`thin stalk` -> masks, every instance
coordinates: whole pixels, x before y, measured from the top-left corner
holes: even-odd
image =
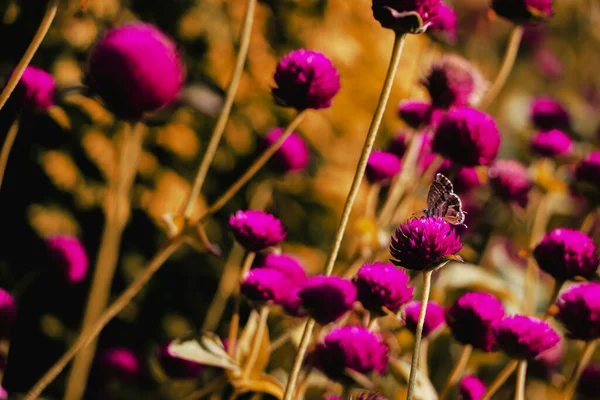
[[[599,207],[593,207],[590,211],[586,216],[580,228],[580,231],[584,232],[590,236],[592,236],[596,223],[597,216]]]
[[[8,133],[4,141],[0,154],[0,189],[1,189],[7,166],[10,152],[17,136],[19,130],[20,122],[20,116],[17,117],[9,129]]]
[[[267,322],[269,311],[268,306],[263,306],[260,313],[257,329],[255,333],[254,339],[251,351],[242,372],[242,379],[248,379],[256,363],[258,357],[265,332],[267,328]]]
[[[183,237],[177,237],[165,246],[161,248],[150,262],[147,268],[142,271],[130,285],[102,314],[90,327],[79,335],[68,350],[44,375],[24,397],[23,400],[35,400],[43,391],[60,373],[75,356],[81,350],[91,343],[99,334],[106,325],[127,306],[159,269],[166,260],[180,247],[183,242]]]
[[[510,37],[501,67],[492,85],[487,92],[479,105],[480,109],[485,110],[497,96],[504,86],[514,66],[524,31],[522,25],[516,25],[513,30]]]
[[[488,387],[486,391],[481,398],[481,400],[487,400],[491,398],[497,391],[506,381],[515,370],[517,368],[519,361],[517,360],[511,360],[506,366],[498,375],[494,380]]]
[[[379,196],[381,188],[381,185],[377,183],[372,183],[369,189],[366,205],[365,216],[370,217],[375,216],[377,208]]]
[[[524,287],[524,312],[527,314],[533,314],[535,310],[537,302],[537,297],[539,282],[539,270],[536,262],[531,254],[528,258],[527,262]],[[541,240],[545,232],[548,221],[549,215],[547,203],[547,197],[545,194],[541,199],[536,210],[533,224],[530,235],[529,248],[533,249]]]
[[[228,342],[228,351],[229,355],[233,357],[237,346],[236,345],[239,328],[240,312],[241,299],[241,295],[238,290],[234,302],[234,311],[230,323],[229,327]],[[239,285],[239,283],[244,276],[248,273],[255,258],[256,254],[255,252],[248,252],[245,256],[241,271],[236,283]]]
[[[60,0],[49,0],[46,10],[39,27],[25,53],[13,72],[2,92],[0,95],[0,110],[1,110],[18,84],[22,76],[45,37],[56,15]]]
[[[563,400],[571,400],[575,392],[578,383],[583,371],[589,363],[597,347],[599,339],[587,342],[583,350],[582,354],[575,367],[565,387]]]
[[[551,295],[549,304],[546,309],[543,319],[545,321],[551,317],[554,306],[558,299],[561,290],[563,286],[565,281],[559,280],[555,280],[554,282],[552,294]]]
[[[337,229],[332,248],[325,265],[325,276],[331,275],[336,260],[340,249],[342,240],[349,220],[350,214],[359,191],[369,157],[373,147],[386,107],[391,92],[405,42],[406,35],[402,34],[396,34],[389,66],[384,83],[372,121],[364,143],[361,155],[357,166],[352,184],[343,209],[342,216]],[[296,354],[292,371],[285,390],[283,400],[292,400],[293,398],[298,377],[312,333],[315,324],[314,320],[310,319],[306,324],[301,343]]]
[[[425,337],[421,342],[419,358],[421,361],[419,364],[419,369],[421,373],[425,376],[429,376],[428,361],[428,354],[429,342]]]
[[[105,309],[108,303],[112,284],[118,261],[123,232],[127,222],[127,217],[130,207],[130,195],[135,178],[138,164],[141,155],[144,132],[144,125],[138,122],[133,129],[126,129],[123,135],[119,158],[118,172],[111,180],[110,187],[107,193],[106,221],[103,232],[91,287],[88,297],[81,330],[84,331],[95,322]],[[65,394],[66,399],[73,400],[82,398],[86,388],[90,369],[96,352],[97,342],[93,341],[76,356],[69,374]]]
[[[426,317],[427,305],[429,298],[431,286],[431,279],[433,271],[423,272],[423,290],[421,302],[420,311],[415,334],[415,342],[413,352],[406,400],[412,400],[414,394],[419,361],[420,348],[425,317]]]
[[[514,400],[525,400],[526,379],[527,365],[527,361],[520,361],[518,366],[517,375],[516,388]]]
[[[470,345],[465,345],[462,350],[460,355],[455,365],[449,375],[443,387],[439,400],[445,400],[450,390],[460,379],[463,374],[472,353],[473,347]]]
[[[248,0],[239,42],[239,48],[233,74],[225,97],[224,104],[213,131],[195,178],[188,201],[186,202],[183,213],[186,218],[190,217],[193,210],[193,206],[201,191],[204,182],[221,140],[227,124],[243,72],[249,47],[251,34],[257,0]]]

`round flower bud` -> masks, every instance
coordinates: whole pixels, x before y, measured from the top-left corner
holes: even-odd
[[[302,305],[302,300],[298,296],[298,292],[302,289],[302,285],[294,287],[285,297],[280,299],[276,300],[276,304],[280,305],[288,315],[295,317],[304,317],[308,314]]]
[[[373,151],[370,155],[367,164],[365,172],[367,179],[370,183],[383,183],[389,181],[400,172],[402,165],[401,160],[395,155],[391,153],[383,151]]]
[[[516,24],[527,24],[540,22],[549,18],[553,15],[552,0],[515,0],[511,1],[503,0],[492,0],[491,7],[498,15],[507,19]]]
[[[271,161],[274,167],[282,172],[291,172],[300,171],[306,168],[309,162],[310,154],[308,147],[301,137],[301,136],[295,133],[291,133],[289,137],[285,140],[277,151]],[[275,128],[268,133],[262,140],[261,147],[264,150],[273,144],[280,136],[283,132],[284,128]]]
[[[442,0],[372,0],[372,9],[374,17],[385,28],[391,29],[399,33],[411,33],[416,34],[425,32],[432,22],[432,19],[436,17]]]
[[[283,298],[289,293],[295,283],[289,279],[282,273],[276,269],[268,268],[255,268],[248,272],[240,286],[240,292],[250,301],[260,303],[273,302]]]
[[[573,145],[571,138],[563,132],[557,129],[553,129],[548,131],[540,131],[530,140],[530,149],[536,154],[543,157],[556,157],[566,155],[572,151]]]
[[[75,284],[79,283],[85,279],[88,269],[88,258],[85,250],[79,240],[75,237],[59,235],[51,237],[46,241],[46,245],[49,251],[51,257],[54,263],[62,272],[66,281],[70,284]]]
[[[287,235],[287,231],[279,219],[270,214],[260,211],[251,210],[243,211],[239,210],[229,218],[229,225],[237,241],[249,251],[257,252],[278,244],[284,240]]]
[[[296,283],[303,283],[307,278],[305,270],[298,259],[289,255],[270,253],[260,259],[258,265],[254,268],[269,268],[274,269],[282,273],[289,279]]]
[[[577,164],[574,175],[576,188],[583,193],[589,193],[597,196],[600,191],[600,151],[592,151],[581,161]]]
[[[307,109],[321,109],[330,107],[334,96],[340,91],[340,80],[337,69],[333,65],[330,59],[321,53],[307,50],[301,49],[292,52],[282,58],[277,66],[274,78],[276,85],[272,90],[272,94],[277,104],[286,107],[292,107],[299,111]]]
[[[361,267],[353,279],[353,282],[357,289],[357,295],[358,299],[368,311],[376,315],[380,315],[384,314],[382,308],[384,307],[393,312],[397,312],[401,306],[408,302],[412,297],[414,288],[408,286],[409,276],[405,274],[402,270],[398,269],[391,264],[386,264],[377,262],[372,264],[366,264]]]
[[[567,331],[566,336],[572,339],[590,341],[600,337],[600,284],[596,283],[586,283],[571,288],[567,291],[561,294],[557,302],[558,312],[555,317],[559,321],[563,324]]]
[[[6,339],[10,338],[11,331],[16,320],[16,312],[17,314],[15,299],[6,291],[0,288],[0,339]]]
[[[400,131],[393,139],[392,138],[388,144],[386,151],[395,155],[401,159],[404,155],[407,150],[409,141],[409,135]]]
[[[53,77],[47,72],[41,69],[29,65],[24,72],[14,91],[14,97],[18,99],[20,104],[25,108],[34,109],[46,110],[55,105],[56,85]]]
[[[513,202],[523,207],[527,206],[529,193],[533,185],[529,177],[528,169],[520,163],[514,160],[497,160],[489,170],[489,182],[497,196],[504,201],[508,203]]]
[[[462,378],[459,384],[459,400],[480,400],[485,393],[486,387],[482,381],[477,378],[473,376],[469,375]]]
[[[560,341],[560,337],[548,323],[535,318],[519,315],[515,315],[506,317],[492,324],[492,331],[497,342],[498,348],[508,355],[512,358],[522,360],[531,360],[555,346]]]
[[[139,357],[129,349],[124,347],[115,347],[104,350],[99,357],[101,372],[107,377],[112,377],[126,381],[133,381],[140,377],[142,370],[142,366]]]
[[[319,323],[323,325],[336,321],[346,313],[351,310],[356,299],[357,293],[355,286],[350,281],[334,276],[315,276],[307,280],[296,295],[301,299],[302,306],[308,313],[313,318]]]
[[[436,332],[443,327],[445,321],[444,318],[445,311],[443,307],[434,302],[428,301],[427,306],[422,335],[424,339]],[[407,329],[414,334],[416,333],[417,324],[420,311],[421,303],[420,301],[414,301],[407,304],[404,310],[404,321]]]
[[[600,364],[595,363],[591,363],[583,370],[582,374],[578,383],[577,390],[578,393],[587,396],[591,399],[596,398],[600,390]]]
[[[135,23],[108,30],[100,40],[90,54],[85,80],[90,89],[101,97],[112,112],[122,119],[139,119],[145,112],[153,112],[174,102],[180,93],[185,77],[183,65],[174,42],[154,26],[142,23]]]
[[[398,116],[411,127],[415,129],[419,129],[424,127],[430,125],[432,118],[433,107],[429,102],[411,101],[404,100],[400,104],[398,110]]]
[[[533,102],[530,113],[531,119],[536,127],[542,130],[558,129],[567,131],[570,130],[571,120],[569,113],[560,102],[548,97],[539,97]]]
[[[442,2],[439,9],[436,17],[432,18],[431,24],[426,32],[434,38],[453,45],[457,39],[457,17],[453,8]]]
[[[184,379],[197,378],[204,369],[204,365],[196,362],[178,357],[169,352],[168,348],[170,341],[158,347],[156,352],[157,360],[164,371],[169,377],[177,379]]]

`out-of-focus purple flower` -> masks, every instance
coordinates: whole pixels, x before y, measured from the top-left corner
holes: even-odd
[[[26,108],[35,109],[46,110],[55,105],[56,85],[53,77],[47,72],[41,69],[29,65],[24,72],[14,91],[14,97],[18,99],[20,104]]]
[[[447,43],[454,44],[457,39],[457,17],[453,8],[442,2],[439,9],[437,16],[433,18],[427,32],[430,35]]]
[[[269,253],[260,259],[258,265],[254,268],[270,268],[275,269],[284,274],[287,278],[292,280],[293,282],[300,283],[304,282],[307,278],[305,270],[299,260],[292,256],[285,254],[281,254]]]
[[[391,29],[399,33],[411,33],[416,34],[425,32],[432,22],[432,19],[436,17],[440,8],[441,0],[372,0],[372,9],[374,17],[385,28]]]
[[[174,355],[169,352],[168,348],[170,341],[159,346],[156,351],[157,360],[164,371],[169,377],[179,379],[195,378],[198,377],[205,367],[203,364],[181,358]]]
[[[365,172],[367,179],[370,183],[383,183],[389,181],[400,172],[402,165],[401,160],[394,154],[383,151],[374,151],[370,154]]]
[[[560,337],[548,323],[535,318],[519,315],[503,317],[503,319],[496,321],[492,324],[492,331],[496,340],[498,348],[511,357],[517,359],[532,360],[542,353],[552,348],[560,341]]]
[[[6,290],[0,289],[0,339],[6,339],[10,338],[11,331],[15,321],[17,312],[15,300]]]
[[[333,380],[345,380],[345,370],[349,369],[364,374],[368,374],[374,371],[381,374],[386,371],[389,359],[388,348],[379,335],[365,328],[354,326],[344,326],[333,330],[318,344],[312,355],[315,366]],[[324,306],[328,303],[323,302]]]
[[[304,49],[300,49],[291,52],[282,58],[277,66],[274,76],[276,86],[272,90],[272,94],[277,104],[286,107],[291,107],[300,111],[307,109],[321,109],[330,107],[333,99],[340,89],[340,80],[337,69],[333,65],[330,59],[321,53]]]
[[[573,144],[571,138],[563,132],[557,129],[553,129],[548,131],[540,131],[530,140],[530,146],[533,152],[538,155],[544,157],[555,157],[565,155],[570,153],[573,147]]]
[[[302,305],[302,300],[298,296],[298,292],[302,289],[302,285],[295,287],[284,297],[276,301],[276,304],[281,305],[284,311],[288,314],[294,317],[304,317],[308,314]]]
[[[8,398],[8,394],[6,390],[2,387],[0,387],[0,400],[7,400]]]
[[[66,280],[70,284],[77,284],[85,279],[88,269],[88,258],[86,252],[81,243],[77,238],[71,236],[59,235],[51,237],[46,241],[46,245],[49,251],[51,257],[56,266],[61,270]]]
[[[432,146],[433,151],[442,155],[458,165],[466,166],[489,165],[496,158],[500,143],[500,134],[495,122],[490,115],[471,108],[454,108],[442,117],[433,137]]]
[[[302,300],[302,306],[308,313],[313,318],[319,323],[324,325],[335,321],[352,309],[353,305],[356,300],[357,292],[355,287],[350,281],[334,276],[316,276],[308,279],[296,295]]]
[[[569,113],[563,105],[554,99],[547,97],[537,97],[534,101],[531,107],[530,115],[531,119],[536,127],[542,130],[561,129],[559,130],[570,131],[571,118]]]
[[[544,75],[548,79],[557,80],[563,77],[564,73],[564,67],[560,59],[555,52],[548,48],[542,47],[543,48],[536,49],[533,55],[535,64],[539,70],[541,70]]]
[[[547,273],[559,280],[570,280],[577,276],[588,277],[592,276],[598,268],[599,258],[597,247],[593,242],[593,240],[584,233],[576,230],[564,228],[557,228],[545,235],[542,240],[535,248],[533,254],[540,268]]]
[[[386,150],[400,158],[402,158],[407,150],[410,139],[409,135],[405,133],[400,132],[391,139],[388,145]]]
[[[572,339],[589,341],[600,337],[600,284],[596,283],[585,283],[571,288],[567,291],[561,294],[557,302],[558,312],[555,317],[559,321],[563,324],[567,331],[566,336]]]
[[[582,160],[577,164],[574,175],[576,185],[583,186],[589,186],[591,189],[583,189],[584,194],[589,190],[597,192],[600,192],[600,151],[592,151]]]
[[[561,366],[565,350],[565,340],[561,339],[557,344],[557,345],[542,353],[533,360],[528,363],[528,374],[530,373],[535,376],[539,377],[543,379],[548,379],[551,375],[554,372]]]
[[[257,252],[265,249],[269,247],[278,245],[287,235],[287,231],[279,219],[270,214],[261,211],[251,210],[243,211],[239,210],[235,215],[230,216],[229,225],[237,241],[249,251]]]
[[[462,247],[462,243],[451,225],[442,218],[432,217],[425,217],[411,219],[397,229],[391,240],[390,251],[392,258],[392,263],[407,269],[423,271],[438,267],[439,265],[446,257],[455,255]]]
[[[255,268],[248,272],[240,286],[240,292],[250,301],[259,303],[274,302],[284,298],[296,284],[280,271],[272,268]]]
[[[104,350],[99,356],[99,365],[104,376],[117,378],[126,381],[132,381],[137,379],[142,374],[142,367],[141,362],[137,355],[131,350],[125,347],[115,347]]]
[[[361,267],[353,279],[353,282],[357,289],[357,295],[358,299],[368,311],[377,315],[383,314],[382,308],[384,307],[393,312],[397,312],[403,304],[407,303],[412,297],[414,288],[408,286],[409,276],[401,270],[395,267],[391,264],[386,264],[377,262],[372,264],[366,264]]]
[[[350,399],[352,400],[388,400],[383,394],[375,392],[364,392],[359,394],[359,395],[355,397],[354,396]]]
[[[423,328],[422,337],[425,338],[434,333],[443,326],[445,319],[444,320],[445,311],[443,307],[434,302],[430,301],[427,304],[426,314]],[[404,321],[407,329],[415,335],[421,305],[421,301],[415,301],[408,303],[404,309]]]
[[[492,0],[491,6],[498,15],[507,19],[516,24],[527,24],[540,22],[549,18],[553,15],[552,0],[515,0],[511,1],[503,0]]]
[[[480,400],[485,393],[486,387],[483,382],[474,376],[469,375],[462,378],[459,384],[459,400]]]
[[[595,398],[600,392],[600,364],[592,363],[584,368],[577,387],[577,392],[591,398]]]
[[[533,185],[529,177],[527,168],[522,164],[514,160],[497,160],[488,171],[490,184],[499,198],[508,203],[515,203],[519,205],[523,208],[527,206],[529,193]]]
[[[452,179],[453,186],[456,193],[463,194],[468,192],[477,187],[484,185],[476,169],[472,167],[459,167],[455,173]],[[451,163],[445,163],[437,172],[441,173],[448,176],[452,168]]]
[[[85,80],[90,89],[99,95],[117,116],[127,119],[139,119],[143,113],[155,111],[174,102],[180,93],[185,77],[184,67],[175,43],[154,26],[142,23],[135,23],[108,30],[92,51],[90,56]],[[154,60],[151,64],[148,60]]]
[[[430,124],[433,110],[433,106],[427,102],[405,100],[400,103],[398,110],[399,117],[407,123],[411,127],[415,129],[421,128]]]
[[[276,168],[282,172],[293,172],[305,169],[309,162],[310,156],[310,152],[308,147],[301,137],[301,136],[295,133],[291,133],[276,152],[271,160],[275,168]],[[265,149],[272,145],[281,135],[285,129],[282,128],[274,128],[266,136],[262,138],[261,149]]]
[[[505,313],[502,303],[495,297],[489,293],[479,292],[472,292],[465,294],[456,300],[454,304],[449,308],[446,314],[446,321],[455,339],[459,342],[466,345],[472,345],[473,347],[486,352],[491,352],[495,350],[496,341],[492,331],[491,326],[495,321],[499,321],[504,317]]]
[[[452,54],[444,56],[438,61],[432,65],[429,71],[421,82],[429,92],[431,99],[432,105],[437,108],[448,109],[452,107],[460,107],[472,105],[477,103],[487,87],[487,83],[479,71],[470,64],[472,63],[457,55]]]

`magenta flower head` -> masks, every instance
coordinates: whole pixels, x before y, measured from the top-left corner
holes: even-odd
[[[235,215],[230,216],[229,225],[237,241],[249,251],[257,252],[278,244],[284,240],[287,235],[287,231],[279,219],[270,214],[260,211],[251,210],[243,211],[239,210]]]
[[[6,339],[10,338],[11,331],[13,326],[16,319],[16,304],[14,298],[6,291],[0,288],[0,339]]]
[[[240,292],[250,301],[258,303],[274,302],[285,297],[289,293],[295,283],[281,272],[272,268],[256,268],[249,271],[246,275],[240,287]]]
[[[308,313],[313,318],[319,323],[324,325],[335,321],[352,309],[357,296],[357,291],[354,285],[350,281],[334,276],[316,276],[308,279],[297,293],[297,295],[301,300],[302,306]]]
[[[391,139],[387,146],[386,151],[395,155],[399,158],[402,158],[407,150],[409,141],[409,135],[400,131],[395,137]]]
[[[485,393],[486,387],[483,382],[474,376],[469,375],[462,378],[459,384],[459,394],[458,396],[459,400],[480,400]]]
[[[548,131],[540,131],[530,140],[530,149],[536,154],[543,157],[556,157],[566,155],[570,153],[573,147],[573,144],[571,138],[563,132],[557,129],[553,129]]]
[[[99,356],[100,367],[103,374],[108,377],[112,377],[127,381],[133,381],[140,377],[142,370],[141,362],[137,355],[131,350],[125,347],[115,347],[104,350]]]
[[[350,399],[352,400],[388,400],[383,394],[375,392],[365,392],[361,393],[355,397],[354,396]]]
[[[545,235],[542,240],[534,249],[533,254],[540,268],[558,280],[570,280],[577,276],[590,277],[594,274],[598,267],[599,259],[597,248],[592,239],[582,232],[575,230],[564,228],[557,228]]]
[[[535,318],[519,315],[503,317],[505,318],[495,321],[492,325],[492,331],[496,340],[498,348],[514,359],[527,360],[531,360],[555,346],[560,341],[560,337],[548,323]]]
[[[432,19],[436,17],[440,8],[441,0],[372,0],[372,9],[374,17],[385,28],[391,29],[399,33],[408,33],[417,34],[425,32],[432,22]]]
[[[408,124],[411,128],[418,129],[427,126],[431,123],[433,107],[429,102],[425,102],[405,100],[400,103],[398,110],[398,116]]]
[[[177,379],[186,379],[198,377],[205,367],[204,365],[196,362],[178,357],[170,353],[168,349],[170,342],[167,342],[157,348],[156,353],[157,360],[164,371],[169,377]]]
[[[277,270],[285,275],[287,280],[289,279],[297,283],[301,283],[308,279],[304,268],[298,259],[289,255],[281,254],[269,253],[260,260],[256,268],[269,268]]]
[[[527,168],[522,164],[514,160],[497,160],[488,171],[490,184],[497,196],[504,201],[508,203],[515,203],[523,207],[527,206],[529,193],[533,185],[529,177]]]
[[[381,183],[388,182],[400,172],[402,165],[401,160],[394,154],[383,151],[374,151],[370,154],[365,172],[367,179],[370,183]]]
[[[310,152],[308,147],[299,134],[291,133],[289,137],[285,140],[275,154],[272,160],[275,167],[282,172],[291,172],[300,171],[306,168],[310,159]],[[271,145],[280,137],[283,132],[284,128],[275,128],[268,133],[262,140],[261,146],[264,150]]]
[[[307,314],[306,310],[303,308],[302,301],[298,296],[298,292],[302,289],[302,285],[293,287],[289,293],[284,297],[280,299],[276,300],[276,304],[280,305],[287,314],[294,317],[305,317]]]
[[[428,34],[437,39],[450,44],[454,44],[457,39],[457,17],[453,8],[442,2],[439,9],[436,17],[432,18],[431,23],[427,31]]]
[[[397,229],[391,240],[390,251],[392,258],[391,262],[396,265],[404,268],[413,270],[424,271],[437,268],[443,262],[448,261],[448,257],[453,256],[462,249],[462,244],[452,225],[441,218],[435,217],[424,217],[411,219]]]
[[[600,364],[590,363],[583,371],[577,386],[577,392],[592,399],[596,397],[600,391]]]
[[[495,122],[490,115],[471,108],[454,108],[442,117],[433,137],[432,146],[433,151],[449,159],[456,164],[464,166],[489,165],[496,158],[500,143],[500,134]]]
[[[423,339],[438,331],[438,329],[442,328],[445,322],[444,317],[445,311],[443,307],[434,302],[429,301],[427,304],[426,314],[422,333]],[[421,301],[414,301],[407,304],[404,310],[404,321],[407,329],[415,335],[421,305]]]
[[[322,343],[318,343],[312,355],[313,362],[316,367],[333,380],[344,381],[346,377],[345,370],[349,369],[364,374],[375,372],[382,374],[386,371],[389,359],[388,348],[379,335],[363,327],[351,326],[344,326],[333,330],[325,336]]]
[[[492,9],[500,16],[505,18],[516,24],[527,24],[540,22],[550,18],[553,14],[552,4],[553,0],[513,0],[509,1],[505,0],[492,0],[491,5]]]
[[[272,94],[277,104],[286,107],[292,107],[299,111],[307,109],[321,109],[330,107],[333,97],[340,91],[340,80],[337,69],[333,65],[330,59],[318,52],[301,49],[292,52],[282,58],[277,66],[274,78],[276,85],[272,90]]]
[[[390,264],[377,262],[372,264],[366,264],[361,267],[352,281],[356,287],[358,300],[362,303],[364,307],[372,313],[379,316],[384,314],[382,308],[384,307],[393,312],[397,312],[401,306],[411,300],[414,288],[408,285],[409,277],[406,273]]]
[[[47,72],[41,69],[29,65],[25,70],[15,89],[15,98],[19,99],[20,104],[26,108],[33,109],[46,110],[55,105],[56,85],[53,77]]]
[[[561,130],[570,130],[571,118],[569,113],[560,102],[548,97],[539,97],[532,103],[530,114],[531,119],[536,127],[542,130],[560,129]]]
[[[70,236],[65,236],[61,235],[51,237],[46,241],[46,245],[50,253],[51,258],[55,264],[62,272],[66,280],[70,284],[75,284],[79,283],[85,279],[88,269],[88,258],[86,252],[81,243],[77,238]]]
[[[589,193],[598,196],[600,192],[600,151],[594,151],[589,153],[586,157],[577,164],[574,175],[576,188],[583,193]]]
[[[180,93],[185,77],[184,67],[175,43],[154,26],[142,23],[135,23],[108,30],[100,40],[90,54],[85,80],[90,89],[101,97],[109,108],[118,116],[125,119],[139,119],[144,113],[158,110],[174,102]]]
[[[433,106],[439,108],[447,109],[451,107],[460,107],[472,105],[478,102],[481,96],[485,91],[487,87],[487,83],[479,71],[471,65],[469,61],[457,55],[452,54],[443,56],[440,60],[433,64],[428,72],[421,82],[429,92]]]
[[[482,292],[471,292],[465,294],[456,300],[446,313],[446,321],[451,331],[454,338],[459,342],[465,345],[472,345],[473,347],[486,352],[491,352],[495,350],[496,341],[492,331],[491,327],[494,322],[502,319],[505,314],[504,308],[501,302],[491,294]]]
[[[562,294],[557,302],[558,312],[554,317],[561,322],[566,329],[566,336],[572,339],[590,341],[600,337],[600,284],[596,283],[585,283],[571,288]]]

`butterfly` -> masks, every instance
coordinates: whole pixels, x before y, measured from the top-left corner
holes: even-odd
[[[453,190],[453,185],[449,179],[442,174],[438,173],[435,178],[430,187],[427,198],[427,207],[424,211],[425,215],[429,217],[439,217],[454,225],[460,225],[464,223],[465,219],[465,213],[462,209],[462,202],[459,196]]]

